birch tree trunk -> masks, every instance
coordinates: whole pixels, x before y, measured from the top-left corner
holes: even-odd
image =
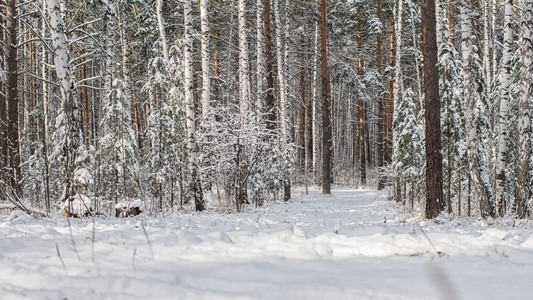
[[[189,166],[192,178],[191,189],[192,196],[195,202],[195,207],[197,211],[201,211],[205,210],[205,206],[201,184],[198,163],[198,157],[196,141],[195,122],[194,97],[193,92],[193,62],[192,58],[193,42],[192,32],[193,28],[192,1],[190,0],[184,0],[184,26],[185,30],[184,45],[184,90],[187,132],[187,148],[189,156]]]
[[[203,119],[207,118],[210,110],[210,83],[209,60],[209,37],[208,10],[207,6],[208,4],[208,0],[201,0],[200,3],[201,36],[201,49],[202,71],[202,93],[201,97],[202,107],[202,111]]]
[[[263,7],[262,0],[257,0],[256,5],[256,23],[257,31],[256,38],[257,36],[256,47],[257,54],[256,71],[256,85],[257,89],[256,96],[256,112],[258,116],[263,112],[264,88],[264,77],[265,73],[264,68],[264,38],[263,33],[261,29],[264,27],[263,20],[263,14],[264,12]]]
[[[158,28],[162,46],[163,50],[163,54],[165,61],[166,64],[169,64],[169,53],[166,36],[165,27],[163,22],[162,11],[162,1],[164,0],[156,0],[156,15],[158,24]]]
[[[74,186],[74,175],[76,171],[76,156],[81,139],[80,132],[79,108],[78,91],[74,74],[70,62],[70,54],[68,46],[67,33],[61,11],[61,5],[60,0],[47,0],[49,22],[51,29],[52,44],[54,51],[54,63],[57,77],[59,81],[62,100],[62,108],[66,125],[65,142],[64,146],[65,168],[65,174],[64,201],[76,194]]]
[[[492,45],[490,38],[490,28],[491,30],[490,21],[490,7],[488,1],[483,1],[483,27],[484,37],[483,60],[483,64],[486,76],[487,86],[487,93],[490,98],[492,94],[492,81],[491,70],[490,63],[491,65],[490,56],[490,49]]]
[[[285,68],[283,59],[284,55],[282,36],[283,27],[282,26],[280,14],[279,0],[274,0],[273,5],[274,9],[274,13],[276,32],[276,53],[277,63],[278,83],[279,81],[278,88],[280,97],[279,106],[279,121],[281,129],[281,135],[283,139],[286,139],[288,135],[287,116],[287,99],[285,83]]]
[[[504,48],[502,60],[503,65],[502,82],[499,113],[498,118],[498,138],[496,158],[495,179],[495,196],[497,213],[501,218],[505,213],[505,180],[507,147],[508,129],[508,115],[510,96],[511,74],[512,70],[513,40],[513,23],[514,9],[513,0],[506,0],[505,5],[505,15],[504,22],[505,26],[504,37]]]
[[[378,112],[377,141],[377,163],[379,175],[378,176],[378,184],[377,189],[381,190],[385,188],[385,178],[381,172],[384,165],[384,100],[380,92],[377,105],[378,105]],[[376,44],[377,70],[381,78],[383,73],[382,62],[382,34],[378,33]],[[377,0],[377,18],[381,23],[382,13],[382,7],[381,0]]]
[[[402,58],[402,33],[403,17],[402,19],[403,11],[403,1],[399,0],[397,4],[397,15],[395,35],[396,50],[395,61],[395,82],[394,103],[394,107],[393,120],[396,120],[398,117],[398,109],[404,91],[403,86],[403,77],[401,60]],[[397,138],[393,136],[393,149],[396,149]]]
[[[461,8],[461,17],[463,61],[463,71],[464,97],[467,102],[465,110],[465,116],[467,124],[467,150],[470,172],[480,204],[480,212],[482,217],[494,216],[493,197],[491,186],[489,182],[488,172],[485,161],[483,159],[483,147],[478,130],[480,114],[481,90],[484,88],[479,86],[479,82],[484,78],[478,78],[482,75],[474,72],[479,69],[475,65],[475,60],[479,62],[477,55],[473,50],[473,34],[471,10],[471,0],[463,0]]]
[[[42,115],[42,137],[44,164],[45,198],[45,202],[46,212],[49,213],[51,209],[50,192],[49,159],[48,154],[48,85],[47,81],[48,77],[47,66],[48,62],[48,58],[46,46],[43,43],[41,46],[41,56],[42,60],[41,73],[41,77],[46,80],[42,80],[42,108],[43,106]],[[47,23],[43,17],[41,21],[41,26],[42,34],[45,35]],[[42,11],[46,11],[46,2],[42,1]]]
[[[312,118],[311,122],[312,130],[312,139],[313,143],[312,156],[312,166],[314,177],[315,185],[317,182],[318,158],[319,139],[318,126],[318,114],[317,110],[318,102],[318,83],[318,59],[320,55],[319,42],[319,27],[318,22],[315,25],[314,53],[313,59],[312,74],[312,97],[311,101],[312,109]]]
[[[245,0],[239,0],[238,14],[239,26],[239,105],[241,117],[241,125],[244,126],[245,119],[247,115],[248,110],[250,89],[249,80],[249,65],[248,44],[246,34],[246,20],[245,16],[246,8],[245,4],[246,4]]]
[[[513,206],[514,212],[518,218],[525,218],[528,213],[528,202],[531,196],[531,187],[530,183],[531,177],[530,173],[531,159],[531,105],[533,102],[533,0],[524,0],[524,13],[521,26],[522,34],[521,46],[522,48],[522,78],[521,82],[522,88],[522,94],[519,105],[520,109],[520,114],[518,122],[519,132],[519,153],[516,174],[516,189],[515,202]]]

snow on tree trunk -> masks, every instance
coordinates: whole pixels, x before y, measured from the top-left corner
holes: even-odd
[[[518,120],[519,140],[519,152],[516,176],[516,189],[515,202],[513,206],[514,212],[518,218],[526,218],[528,211],[528,202],[531,196],[531,186],[530,184],[531,176],[529,171],[531,167],[531,150],[532,146],[531,141],[531,105],[533,102],[533,0],[524,0],[524,10],[521,29],[522,33],[521,48],[522,46],[522,79],[521,77],[522,93],[519,106],[520,108],[520,115]]]
[[[191,191],[195,204],[196,211],[201,211],[205,210],[205,205],[201,185],[198,163],[198,157],[196,141],[195,118],[193,87],[193,57],[192,53],[193,49],[193,39],[192,32],[193,28],[192,1],[190,0],[184,0],[184,25],[185,29],[184,48],[184,91],[186,116],[187,134],[187,148],[189,156],[189,166],[192,178],[191,187]]]
[[[256,23],[257,31],[256,38],[257,36],[256,47],[257,54],[256,71],[256,85],[257,89],[256,96],[256,111],[259,116],[263,112],[264,82],[264,76],[265,72],[264,67],[264,40],[263,33],[260,29],[264,27],[263,20],[263,7],[262,0],[257,0],[256,5]]]
[[[471,177],[474,183],[480,206],[481,217],[494,216],[493,198],[492,189],[489,180],[488,171],[484,157],[484,147],[480,135],[479,127],[483,121],[483,101],[482,97],[485,97],[482,84],[484,80],[478,56],[473,50],[473,40],[472,15],[470,5],[470,0],[464,0],[461,7],[463,66],[464,97],[467,102],[465,110],[465,117],[467,121],[467,151]]]
[[[396,45],[396,49],[395,66],[394,70],[395,74],[395,79],[396,91],[394,94],[394,108],[398,107],[402,96],[404,92],[403,85],[403,80],[401,60],[402,58],[402,23],[403,5],[403,1],[399,0],[398,3],[396,18],[397,16],[395,35],[396,39],[395,43]],[[397,119],[398,112],[395,108],[393,119]],[[393,148],[396,148],[395,144],[396,140],[393,136]]]
[[[489,1],[483,1],[483,29],[484,36],[483,59],[483,65],[485,72],[486,76],[487,88],[487,94],[490,98],[492,94],[492,84],[491,86],[492,81],[490,63],[490,48],[491,44],[490,37],[490,26]]]
[[[398,152],[399,148],[399,142],[401,134],[401,129],[394,125],[399,123],[398,119],[400,115],[400,106],[403,106],[403,98],[404,93],[402,67],[401,61],[402,59],[402,35],[403,17],[402,19],[403,11],[403,1],[399,0],[397,4],[395,28],[395,38],[396,50],[394,72],[395,76],[394,80],[395,86],[393,105],[394,110],[392,123],[393,125],[393,147],[392,164],[397,166],[398,162],[396,159],[400,156]],[[396,181],[394,185],[396,201],[402,201],[399,173],[395,172]]]
[[[288,134],[287,125],[287,98],[285,84],[285,70],[283,58],[284,56],[282,37],[282,31],[283,31],[280,14],[279,0],[274,0],[273,5],[274,9],[274,13],[276,32],[276,51],[278,78],[279,86],[278,84],[279,90],[280,99],[279,106],[279,119],[281,130],[281,134],[283,138],[287,138],[287,132]]]
[[[508,127],[509,118],[508,114],[510,97],[511,73],[512,66],[513,44],[513,23],[514,9],[513,0],[506,0],[505,7],[505,17],[504,22],[505,26],[504,39],[504,50],[502,60],[503,66],[502,83],[498,121],[498,135],[495,176],[495,196],[497,212],[498,216],[502,217],[505,213],[505,204],[506,194],[505,188],[506,178],[505,174],[506,166]]]
[[[312,116],[311,127],[312,125],[312,139],[313,143],[312,156],[312,166],[316,184],[318,165],[318,151],[319,146],[318,121],[318,113],[317,111],[318,101],[317,97],[318,93],[318,65],[318,59],[320,55],[319,42],[319,27],[318,22],[315,25],[314,53],[313,59],[312,76]]]
[[[77,152],[80,145],[80,130],[78,94],[75,77],[70,62],[70,56],[68,44],[66,28],[62,17],[60,0],[47,0],[49,22],[51,29],[51,35],[54,52],[54,62],[56,74],[59,82],[62,100],[62,108],[64,115],[64,120],[66,127],[64,146],[65,172],[64,201],[71,198],[76,192],[74,186],[74,175],[76,171],[76,164],[75,166]]]
[[[248,68],[249,64],[248,45],[246,33],[246,22],[245,13],[246,11],[245,0],[239,0],[238,14],[239,26],[239,105],[241,117],[241,124],[244,126],[245,119],[247,115],[248,110],[250,89],[249,80],[249,70]]]
[[[163,22],[162,13],[162,1],[164,0],[157,0],[156,3],[156,13],[159,33],[163,50],[163,56],[165,60],[166,63],[169,63],[169,53],[166,36],[165,27]]]
[[[210,108],[210,83],[209,60],[209,34],[208,13],[207,9],[208,4],[208,0],[200,0],[200,9],[201,31],[201,43],[202,77],[202,93],[201,97],[202,107],[202,112],[203,118],[209,117],[208,116]]]
[[[110,1],[108,5],[105,17],[106,21],[106,56],[105,67],[104,84],[104,88],[106,93],[110,93],[112,89],[112,85],[114,77],[113,76],[115,73],[115,57],[116,53],[115,49],[116,39],[116,6],[114,1]],[[106,104],[104,102],[104,107]]]

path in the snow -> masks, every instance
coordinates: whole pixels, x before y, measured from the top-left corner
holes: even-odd
[[[152,246],[147,241],[141,225],[141,219],[96,220],[94,264],[92,246],[93,223],[89,220],[72,220],[73,235],[81,261],[77,257],[72,244],[66,219],[58,217],[46,220],[29,219],[22,215],[0,216],[0,299],[299,299],[530,299],[533,294],[533,238],[531,220],[513,227],[510,221],[502,221],[491,224],[476,219],[426,222],[403,211],[402,207],[386,200],[386,194],[368,190],[337,190],[325,197],[315,190],[306,196],[299,194],[289,203],[272,204],[240,214],[200,213],[177,213],[160,218],[146,218],[146,231]],[[66,266],[66,272],[57,254],[56,243]]]

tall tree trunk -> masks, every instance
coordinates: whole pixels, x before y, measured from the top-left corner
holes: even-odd
[[[246,20],[245,16],[246,8],[246,0],[239,0],[238,14],[239,24],[239,103],[241,118],[241,126],[244,126],[245,119],[247,115],[249,103],[250,88],[249,83],[249,64],[248,45],[246,33]]]
[[[169,63],[169,53],[166,36],[165,28],[162,15],[162,1],[164,0],[156,0],[156,13],[158,24],[158,28],[162,46],[164,59],[167,64]]]
[[[366,106],[365,99],[361,97],[357,106],[358,111],[359,127],[358,133],[359,137],[359,141],[360,165],[359,163],[360,171],[360,183],[362,186],[366,185],[366,160],[367,162],[366,153],[366,141],[365,137],[366,133]],[[364,73],[364,64],[362,54],[363,51],[362,46],[362,36],[361,29],[362,21],[360,17],[357,25],[358,29],[357,43],[359,55],[358,60],[358,72],[359,80],[363,81]]]
[[[326,0],[321,0],[321,73],[322,101],[321,99],[322,107],[322,147],[322,193],[325,194],[331,194],[331,162],[332,140],[331,113],[330,79],[328,65],[328,37],[327,14],[327,5]]]
[[[311,122],[312,130],[312,138],[313,142],[312,151],[312,166],[314,177],[314,181],[317,185],[318,157],[319,152],[318,150],[319,146],[318,119],[318,114],[317,110],[318,102],[318,57],[320,56],[319,39],[319,25],[316,21],[315,28],[314,51],[312,73],[312,97],[311,101],[312,109],[312,118]]]
[[[491,65],[490,54],[490,50],[492,46],[490,35],[490,8],[489,1],[483,1],[483,31],[484,36],[483,59],[483,66],[485,71],[487,84],[487,93],[491,98],[492,92],[492,84],[491,86],[492,81],[491,70],[490,63]]]
[[[76,194],[74,183],[74,175],[76,171],[76,157],[81,139],[80,134],[79,105],[78,94],[76,80],[70,62],[70,54],[68,46],[67,32],[62,15],[60,0],[47,0],[49,22],[51,29],[52,42],[54,50],[54,63],[57,77],[60,83],[62,102],[62,107],[66,124],[65,143],[64,147],[65,167],[65,174],[64,201]]]
[[[45,196],[45,202],[46,212],[50,213],[51,209],[50,192],[49,160],[48,153],[48,84],[48,74],[47,70],[48,58],[46,46],[43,43],[41,46],[41,57],[42,61],[41,70],[41,77],[46,80],[42,80],[42,115],[41,120],[42,124],[41,128],[42,132],[42,138],[41,138],[43,146],[44,168],[44,175],[43,173],[45,184],[44,190]],[[47,23],[43,17],[41,23],[41,28],[43,35],[46,31]],[[46,2],[43,1],[42,6],[42,11],[46,11]]]
[[[522,78],[521,82],[523,95],[520,99],[520,114],[518,122],[520,140],[519,145],[519,153],[516,174],[516,189],[515,202],[513,206],[514,212],[518,218],[526,218],[528,211],[527,205],[531,195],[530,175],[531,155],[531,104],[533,101],[533,0],[525,0],[524,8],[524,12],[521,29],[523,33],[521,44],[522,50]]]
[[[499,112],[498,119],[498,138],[496,158],[495,179],[495,195],[496,207],[498,216],[502,217],[505,213],[505,201],[506,195],[505,186],[506,180],[505,176],[506,168],[507,144],[508,132],[508,114],[510,98],[511,75],[512,71],[513,41],[513,23],[514,9],[513,0],[506,0],[505,7],[505,15],[504,48],[502,60],[503,65],[502,82]]]
[[[266,105],[266,123],[268,131],[274,131],[276,128],[276,116],[275,107],[273,67],[272,46],[271,18],[271,7],[270,0],[263,0],[264,31],[265,50],[266,62],[265,60],[266,70],[266,82],[267,86],[265,103]]]
[[[17,11],[16,0],[8,0],[6,8],[6,28],[7,34],[6,38],[7,50],[7,97],[8,101],[7,110],[7,144],[10,179],[13,190],[18,196],[22,193],[20,183],[22,177],[20,168],[19,135],[19,117],[18,78],[17,49]]]
[[[7,150],[8,146],[7,137],[7,99],[4,92],[5,84],[2,82],[0,82],[0,182],[7,182],[7,171],[6,169],[8,164],[7,159],[8,152]],[[4,40],[4,30],[0,30],[0,40]],[[4,48],[0,46],[0,57],[4,57]],[[3,23],[3,16],[0,15],[0,23]],[[3,64],[0,65],[3,70]]]
[[[201,49],[202,71],[202,95],[201,99],[202,105],[202,114],[204,118],[208,117],[210,109],[210,83],[209,60],[209,36],[208,9],[208,0],[200,0],[200,9],[201,31]]]
[[[196,144],[195,120],[195,116],[193,86],[193,57],[192,53],[193,49],[193,41],[192,32],[193,28],[192,1],[190,0],[184,0],[184,25],[185,29],[184,50],[184,89],[187,130],[187,147],[189,158],[189,167],[191,174],[191,190],[192,196],[195,202],[195,210],[200,211],[206,210],[204,201],[198,165],[198,156]]]
[[[425,214],[426,218],[436,218],[444,208],[444,204],[442,182],[442,160],[440,134],[440,112],[439,89],[439,79],[437,62],[438,60],[436,36],[436,21],[435,4],[434,0],[422,0],[422,7],[423,48],[424,68],[424,86],[423,86],[425,97],[425,112],[426,160],[426,203]]]
[[[279,106],[279,121],[281,129],[281,135],[284,140],[288,137],[287,110],[287,97],[286,93],[285,80],[284,53],[283,49],[282,34],[283,29],[280,14],[280,7],[279,0],[274,0],[273,6],[274,8],[274,14],[276,30],[276,53],[277,65],[278,85],[278,89],[280,97]]]
[[[385,188],[385,177],[381,173],[383,169],[384,165],[384,122],[385,124],[384,115],[384,103],[383,94],[380,89],[378,97],[378,110],[377,143],[377,164],[380,175],[378,175],[378,184],[377,189],[381,190]],[[378,33],[376,44],[377,67],[380,78],[383,74],[382,59],[382,34]],[[382,15],[382,7],[381,0],[377,0],[377,17],[379,21],[381,21]]]
[[[479,92],[484,88],[479,86],[480,74],[473,73],[479,71],[472,61],[478,58],[473,50],[473,30],[471,16],[471,0],[463,0],[461,8],[462,33],[463,69],[464,97],[466,100],[465,118],[467,123],[467,151],[471,178],[474,183],[480,205],[481,217],[494,216],[493,197],[491,185],[488,180],[487,167],[482,155],[483,147],[478,130],[480,115],[479,98],[483,96]]]
[[[256,5],[256,25],[257,29],[256,38],[257,36],[256,47],[257,58],[256,65],[256,86],[257,90],[256,95],[256,113],[259,117],[263,112],[264,102],[264,77],[265,73],[264,66],[264,34],[261,28],[264,28],[263,15],[263,5],[262,0],[257,0]]]

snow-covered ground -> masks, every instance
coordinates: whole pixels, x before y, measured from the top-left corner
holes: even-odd
[[[71,219],[74,248],[66,217],[34,219],[20,213],[0,216],[0,299],[281,299],[533,299],[533,222],[502,220],[488,222],[476,218],[426,221],[405,211],[403,207],[386,200],[386,194],[368,190],[335,190],[332,196],[323,197],[317,190],[306,196],[297,194],[290,203],[272,203],[237,214],[181,212],[159,217],[140,216],[126,219],[96,219],[93,244],[93,219]],[[146,233],[141,224],[144,217]]]

